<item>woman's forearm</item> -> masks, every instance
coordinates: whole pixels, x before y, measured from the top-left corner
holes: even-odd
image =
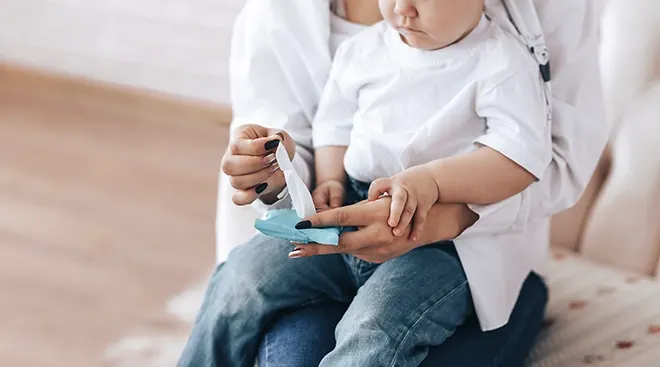
[[[429,211],[428,216],[427,223],[437,223],[437,225],[428,225],[424,226],[424,230],[422,235],[418,241],[419,245],[422,245],[447,240],[451,240],[457,237],[464,231],[472,226],[479,219],[478,215],[468,208],[467,204],[439,204],[434,205]]]

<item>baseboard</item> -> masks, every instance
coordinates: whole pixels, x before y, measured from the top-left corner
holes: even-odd
[[[196,114],[197,120],[207,121],[214,124],[229,125],[231,118],[231,109],[227,106],[189,99],[148,90],[134,88],[122,85],[102,82],[75,76],[59,74],[0,61],[0,87],[9,87],[13,90],[20,89],[29,89],[31,93],[38,91],[48,92],[66,90],[67,94],[79,97],[82,103],[90,103],[90,101],[102,101],[106,104],[116,104],[129,105],[134,108],[143,109],[151,111],[157,110],[163,114],[175,113]]]

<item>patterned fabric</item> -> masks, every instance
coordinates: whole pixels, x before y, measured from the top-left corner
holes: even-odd
[[[563,250],[555,250],[547,270],[546,280],[550,289],[550,300],[544,329],[538,339],[536,347],[529,359],[529,365],[533,367],[559,367],[582,366],[635,367],[660,366],[660,284],[649,279],[593,264]]]

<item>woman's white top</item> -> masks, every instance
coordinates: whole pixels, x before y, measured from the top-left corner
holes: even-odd
[[[598,14],[593,0],[577,2],[573,0],[505,0],[509,9],[520,10],[515,18],[540,21],[544,31],[552,68],[553,86],[552,161],[543,174],[543,179],[520,194],[497,204],[473,208],[481,218],[455,241],[462,263],[482,263],[482,268],[469,270],[468,278],[482,279],[471,285],[475,307],[483,330],[497,329],[507,323],[522,284],[530,271],[541,272],[549,244],[549,216],[574,204],[588,183],[609,135],[609,127],[604,116],[597,59],[598,37]],[[285,130],[297,141],[298,147],[293,163],[304,181],[311,182],[313,158],[312,131],[311,124],[330,71],[332,58],[339,43],[361,29],[331,14],[329,0],[309,0],[297,2],[295,7],[281,0],[249,0],[236,21],[230,63],[230,84],[235,127],[245,123],[255,123]],[[258,212],[248,213],[250,209],[233,207],[227,180],[224,176],[221,180],[217,224],[217,260],[223,262],[230,250],[254,232],[251,228]],[[285,198],[271,207],[291,207],[290,199]],[[502,5],[496,0],[488,2],[493,7]],[[257,204],[253,208],[264,210],[265,206]]]

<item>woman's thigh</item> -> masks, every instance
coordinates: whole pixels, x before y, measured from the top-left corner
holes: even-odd
[[[442,345],[431,348],[428,357],[421,366],[451,366],[464,367],[497,366],[508,367],[522,366],[542,325],[548,294],[545,284],[536,274],[530,274],[523,286],[516,306],[507,325],[497,330],[485,333],[481,331],[476,316],[471,317]],[[266,333],[260,347],[260,367],[271,367],[275,366],[296,367],[318,366],[319,362],[335,345],[334,328],[349,305],[334,304],[316,306],[282,313],[275,319]]]

